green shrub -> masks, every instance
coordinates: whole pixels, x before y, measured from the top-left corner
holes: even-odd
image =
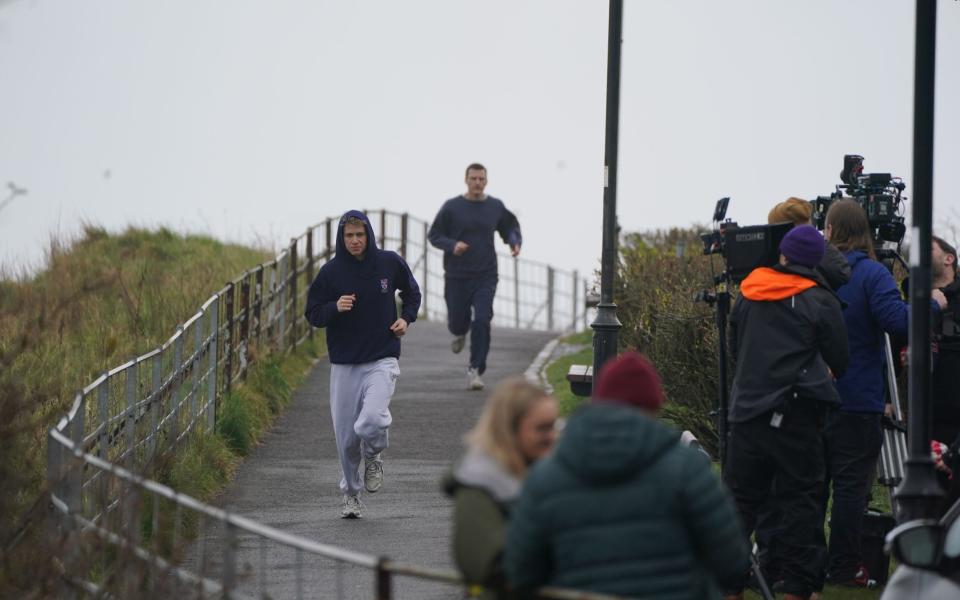
[[[688,429],[715,455],[718,446],[714,420],[710,413],[714,410],[718,394],[717,334],[712,307],[695,301],[698,291],[711,287],[714,269],[723,269],[722,261],[701,255],[697,229],[674,229],[625,235],[620,250],[620,265],[615,294],[619,318],[623,324],[619,339],[620,350],[635,349],[647,355],[656,366],[662,378],[668,400],[662,415],[681,429]],[[686,249],[680,257],[677,252],[678,244]]]

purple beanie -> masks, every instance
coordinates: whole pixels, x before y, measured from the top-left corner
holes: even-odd
[[[781,241],[779,248],[781,253],[792,263],[809,267],[814,267],[820,263],[825,253],[825,241],[822,236],[812,225],[800,225],[792,228]]]

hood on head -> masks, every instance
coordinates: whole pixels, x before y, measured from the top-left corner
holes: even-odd
[[[556,451],[556,457],[582,480],[599,483],[611,483],[634,477],[653,463],[678,443],[679,433],[667,426],[643,414],[634,408],[610,404],[591,404],[581,407],[568,422]]]
[[[342,215],[339,221],[336,236],[336,252],[335,257],[339,259],[346,258],[353,258],[347,249],[344,242],[343,235],[344,226],[348,218],[353,217],[362,220],[366,231],[367,239],[367,246],[363,262],[367,261],[370,257],[375,255],[378,248],[373,230],[367,215],[360,211],[356,210],[350,210]]]

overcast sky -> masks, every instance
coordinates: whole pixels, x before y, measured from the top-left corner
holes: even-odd
[[[0,0],[0,203],[10,196],[7,181],[29,191],[0,210],[0,261],[10,264],[37,263],[49,234],[71,235],[85,219],[116,230],[128,224],[169,226],[231,240],[279,244],[318,221],[351,208],[387,208],[431,219],[443,200],[463,192],[463,167],[476,160],[489,166],[489,193],[502,199],[520,218],[525,237],[524,256],[582,272],[597,267],[601,245],[607,3],[599,0],[448,0],[286,1]],[[791,195],[809,198],[834,191],[845,152],[863,154],[867,172],[894,172],[911,185],[914,3],[908,0],[806,1],[626,0],[624,20],[619,199],[619,220],[627,231],[707,222],[717,197],[732,196],[729,216],[743,224],[763,221],[771,205]],[[960,222],[960,2],[939,2],[936,112],[935,223]]]

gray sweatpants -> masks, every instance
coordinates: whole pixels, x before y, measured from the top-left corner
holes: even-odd
[[[388,447],[388,429],[392,421],[389,406],[400,371],[397,359],[390,357],[363,364],[331,364],[330,387],[330,406],[342,475],[339,486],[342,493],[349,495],[358,495],[364,487],[360,472],[361,458],[374,456]]]

